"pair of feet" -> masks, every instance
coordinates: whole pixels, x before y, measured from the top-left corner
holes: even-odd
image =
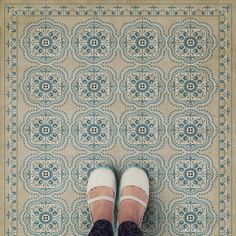
[[[133,200],[123,200],[120,204],[119,208],[118,219],[118,223],[119,225],[125,221],[131,221],[137,224],[138,225],[143,215],[145,210],[143,206],[137,202]],[[113,211],[113,203],[109,201],[105,200],[101,200],[91,203],[90,207],[94,222],[95,222],[102,219],[107,220],[112,223]],[[124,195],[130,195],[134,196],[147,203],[148,201],[148,197],[145,191],[137,187],[132,186],[128,186],[124,188],[123,189],[121,193],[121,197]],[[114,193],[112,188],[107,187],[95,187],[88,192],[88,199],[91,199],[95,197],[102,196],[107,196],[114,197]]]

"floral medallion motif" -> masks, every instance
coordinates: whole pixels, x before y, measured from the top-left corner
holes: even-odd
[[[51,20],[40,20],[42,21],[32,23],[27,27],[26,27],[24,31],[24,35],[22,41],[23,46],[25,55],[32,61],[38,61],[45,64],[60,60],[66,56],[69,42],[67,35],[67,31],[64,25],[55,22]]]
[[[42,66],[38,68],[33,68],[27,71],[23,83],[23,91],[25,96],[30,103],[36,104],[43,107],[48,107],[52,105],[60,103],[64,100],[69,86],[66,77],[65,73],[62,69],[56,68],[49,66]]]
[[[111,102],[114,98],[114,94],[117,88],[117,85],[115,79],[115,72],[112,70],[107,68],[103,68],[99,66],[90,66],[84,69],[77,70],[73,77],[74,77],[71,87],[75,100],[80,104],[82,103],[91,106],[95,107],[103,104],[107,104]]]
[[[122,30],[122,36],[120,40],[120,47],[122,48],[124,56],[129,60],[135,61],[139,63],[146,63],[150,61],[156,60],[160,60],[166,43],[163,35],[163,31],[161,26],[157,23],[152,23],[147,20],[138,20],[138,21],[130,23],[124,26]]]
[[[113,158],[94,153],[92,153],[85,156],[81,156],[81,155],[76,157],[73,164],[73,168],[71,174],[73,181],[73,182],[75,189],[80,190],[78,191],[86,192],[88,178],[90,174],[90,172],[94,169],[102,166],[106,166],[112,168],[115,166],[115,162],[114,162]]]
[[[68,132],[68,127],[65,120],[64,116],[60,113],[56,112],[52,112],[51,110],[46,109],[41,111],[32,113],[26,117],[24,122],[23,129],[23,137],[26,142],[30,147],[37,148],[43,151],[47,151],[52,149],[57,148],[65,144],[67,138]]]
[[[72,41],[71,42],[75,57],[81,60],[86,60],[87,62],[96,63],[110,59],[114,56],[114,52],[117,45],[117,40],[112,26],[97,19],[98,20],[90,20],[84,23],[77,25],[73,31]]]
[[[170,126],[168,128],[168,132],[173,144],[178,147],[182,148],[186,150],[191,151],[201,148],[204,148],[208,146],[210,142],[214,132],[214,127],[212,126],[212,122],[207,112],[199,112],[195,110],[191,109],[180,113],[178,113],[172,117]]]
[[[48,153],[43,153],[39,155],[31,157],[26,159],[24,166],[23,176],[25,187],[31,191],[40,193],[41,194],[49,194],[60,191],[64,190],[67,185],[68,174],[69,175],[67,167],[64,160],[58,156],[54,156]]]
[[[196,105],[205,103],[209,101],[214,87],[214,82],[213,82],[211,73],[206,69],[194,66],[185,66],[187,67],[175,69],[170,76],[170,81],[168,85],[168,88],[171,94],[171,98],[178,104],[182,104],[186,106],[191,107]]]
[[[150,104],[156,104],[161,102],[162,95],[165,89],[165,84],[162,78],[164,74],[157,69],[151,68],[147,66],[140,66],[128,69],[124,72],[122,76],[122,80],[120,84],[120,89],[122,93],[124,98],[128,103],[132,103],[138,106],[146,106]]]
[[[182,156],[176,157],[172,160],[170,169],[168,171],[168,176],[172,186],[175,190],[189,194],[195,194],[199,192],[202,192],[209,189],[215,174],[213,168],[211,168],[212,163],[208,159],[207,157],[198,155],[191,153]]]
[[[124,144],[132,148],[143,151],[149,150],[150,148],[154,148],[158,146],[162,143],[162,138],[165,133],[165,128],[163,122],[163,118],[159,115],[157,113],[153,113],[146,110],[139,110],[136,112],[131,112],[127,113],[123,119],[122,124],[120,127],[120,133],[122,136]]]
[[[162,186],[164,181],[165,175],[165,171],[163,167],[162,161],[158,157],[152,156],[149,155],[145,153],[146,154],[138,154],[134,156],[130,156],[126,157],[122,160],[121,167],[121,173],[122,173],[128,168],[133,166],[141,168],[145,171],[149,178],[150,187],[150,191],[155,191],[159,190]]]
[[[211,56],[216,44],[215,41],[215,36],[213,35],[211,27],[207,24],[193,19],[190,19],[180,23],[176,23],[171,29],[170,32],[170,36],[168,40],[168,45],[171,51],[172,56],[177,60],[183,61],[187,63],[193,63],[207,59]]]
[[[75,142],[79,147],[86,148],[90,150],[95,151],[108,147],[114,143],[114,139],[117,133],[117,129],[115,124],[113,115],[107,112],[95,109],[84,113],[79,113],[78,115],[74,116],[72,128],[72,134]]]
[[[193,234],[198,236],[203,235],[211,235],[212,227],[215,215],[213,213],[210,205],[207,200],[200,200],[194,197],[190,197],[182,200],[175,200],[171,207],[170,213],[168,215],[169,225],[169,229],[172,235],[182,236],[183,235],[191,236]]]
[[[28,235],[35,236],[51,236],[66,235],[66,231],[69,218],[68,214],[65,208],[66,204],[64,201],[60,201],[48,197],[44,197],[36,200],[29,201],[26,205],[23,214],[23,225],[27,231]]]

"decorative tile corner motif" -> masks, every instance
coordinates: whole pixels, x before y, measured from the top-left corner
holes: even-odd
[[[71,43],[73,51],[75,58],[79,58],[80,60],[84,60],[91,63],[98,63],[110,59],[114,56],[114,52],[118,42],[115,35],[114,28],[111,24],[106,23],[98,19],[94,20],[89,20],[86,22],[81,22],[74,28]]]
[[[79,113],[78,115],[74,116],[72,128],[72,133],[74,141],[79,147],[85,148],[92,151],[96,151],[110,146],[114,143],[114,139],[117,133],[117,129],[115,123],[115,117],[109,112],[102,111],[96,109],[83,113]]]
[[[150,186],[150,191],[152,192],[160,190],[163,184],[165,177],[165,170],[163,166],[162,162],[160,158],[155,156],[150,156],[149,154],[143,153],[144,154],[139,154],[132,156],[128,156],[123,159],[121,165],[121,174],[126,169],[130,167],[135,166],[143,169],[147,174],[149,178]]]
[[[25,119],[23,127],[23,137],[28,147],[30,147],[39,149],[43,151],[48,151],[54,148],[62,147],[66,143],[68,132],[68,127],[66,121],[65,114],[51,111],[51,110],[46,109],[38,112],[34,112],[27,116]]]
[[[96,107],[103,104],[109,104],[113,100],[114,96],[117,86],[115,79],[116,78],[115,73],[112,69],[104,67],[96,66],[90,66],[83,69],[80,69],[75,72],[73,77],[74,79],[71,84],[71,88],[75,99],[78,104],[85,104],[89,106]]]
[[[23,45],[25,55],[29,60],[47,64],[56,61],[63,59],[67,54],[69,40],[67,36],[67,30],[64,25],[55,22],[51,20],[47,19],[48,20],[41,20],[37,22],[33,22],[26,27],[24,31],[24,35],[22,39],[22,47]]]
[[[79,191],[86,192],[88,178],[91,171],[96,168],[99,167],[104,166],[108,167],[113,168],[115,167],[115,163],[113,159],[113,158],[99,154],[95,153],[92,153],[85,156],[77,156],[74,161],[73,163],[73,167],[71,172],[71,176],[73,181],[74,188]]]
[[[88,207],[87,200],[82,200],[74,203],[72,210],[71,219],[73,228],[72,228],[74,236],[75,235],[88,235],[90,230],[91,229],[93,224],[92,224]]]
[[[196,150],[200,148],[204,148],[208,146],[214,133],[214,128],[209,114],[205,112],[199,112],[193,109],[190,109],[183,112],[178,113],[173,116],[171,120],[171,123],[168,128],[168,132],[173,144],[178,147],[190,151]]]
[[[171,74],[169,79],[168,88],[170,92],[172,100],[177,104],[181,104],[188,107],[192,108],[194,106],[201,104],[205,104],[210,101],[213,91],[215,87],[214,82],[212,79],[212,73],[207,69],[199,67],[193,66],[185,66],[187,67],[176,68]]]
[[[48,107],[53,105],[58,104],[64,101],[69,87],[66,77],[66,72],[61,68],[57,68],[49,66],[40,66],[42,67],[37,67],[29,69],[25,74],[25,77],[22,85],[24,94],[29,103],[35,104],[44,107]]]
[[[165,213],[164,211],[161,203],[157,201],[151,200],[150,200],[146,209],[143,220],[141,228],[142,232],[143,230],[144,235],[148,235],[152,236],[157,235],[161,235],[166,218]]]
[[[125,24],[122,30],[122,36],[120,39],[120,46],[126,59],[140,63],[146,63],[154,60],[158,61],[162,58],[163,54],[163,50],[166,44],[163,32],[162,26],[157,23],[150,22],[149,20],[143,19],[145,20],[140,20],[132,22]]]
[[[69,218],[69,216],[65,208],[66,204],[64,201],[53,199],[48,197],[44,197],[37,200],[32,200],[27,202],[24,209],[23,216],[23,225],[28,235],[37,236],[49,236],[66,235],[67,226]]]
[[[212,208],[207,200],[200,200],[194,197],[189,197],[182,200],[175,200],[171,207],[170,213],[168,214],[169,228],[171,234],[179,236],[186,235],[190,236],[194,234],[197,235],[211,235],[212,227],[214,220],[215,216],[211,209]]]
[[[183,61],[187,63],[192,63],[199,62],[203,61],[211,56],[216,45],[216,41],[211,28],[208,24],[204,22],[200,22],[194,19],[188,19],[184,21],[173,25],[170,30],[170,36],[168,39],[168,45],[172,56],[178,61]]]
[[[120,127],[120,133],[123,139],[123,143],[127,146],[138,150],[145,151],[158,146],[162,143],[162,138],[165,133],[165,127],[163,123],[163,118],[159,114],[151,112],[147,110],[139,110],[135,112],[128,112],[123,119],[122,124]]]
[[[188,194],[196,194],[202,192],[206,190],[210,190],[213,180],[215,176],[215,173],[212,167],[211,168],[212,164],[206,156],[198,155],[193,153],[189,153],[182,156],[177,156],[171,161],[171,165],[168,171],[168,177],[174,190]]]
[[[28,191],[37,192],[41,194],[45,195],[58,192],[62,192],[67,186],[67,182],[69,174],[68,168],[64,160],[58,155],[54,156],[48,153],[43,153],[37,156],[33,156],[26,159],[24,166],[23,174],[24,184]]]
[[[165,84],[163,78],[164,77],[163,72],[158,69],[145,66],[141,65],[134,68],[130,68],[125,70],[122,75],[122,80],[120,84],[120,89],[122,93],[123,97],[128,103],[132,103],[136,105],[141,107],[146,106],[150,104],[156,104],[162,102],[162,96],[165,89]]]

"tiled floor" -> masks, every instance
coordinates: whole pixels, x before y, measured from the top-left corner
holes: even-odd
[[[148,5],[109,4],[105,5],[83,4],[52,4],[46,5],[34,4],[28,5],[15,3],[5,5],[5,115],[5,212],[4,235],[56,236],[61,235],[87,235],[91,226],[85,195],[88,176],[91,170],[101,165],[110,166],[116,171],[118,177],[128,166],[141,166],[149,176],[151,196],[142,227],[145,235],[150,236],[166,235],[183,236],[231,235],[230,195],[229,172],[230,163],[231,57],[231,10],[229,5],[176,4]]]

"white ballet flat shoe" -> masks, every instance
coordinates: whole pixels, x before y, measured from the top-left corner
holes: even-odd
[[[108,167],[101,167],[94,169],[90,174],[89,179],[88,177],[87,192],[87,196],[89,209],[90,213],[91,220],[94,224],[95,223],[93,219],[92,212],[90,208],[90,205],[96,201],[103,200],[111,201],[113,204],[112,223],[114,220],[114,212],[116,193],[116,178],[114,172]],[[88,199],[88,194],[90,190],[95,188],[98,187],[107,187],[111,188],[114,192],[114,196],[113,197],[107,196],[99,196],[92,198]]]
[[[140,228],[141,226],[146,208],[148,203],[147,203],[135,196],[131,195],[125,195],[121,196],[122,190],[126,187],[130,186],[137,187],[143,190],[147,195],[149,198],[149,179],[145,171],[140,168],[135,167],[131,167],[127,169],[126,169],[123,174],[121,178],[120,184],[119,195],[119,205],[120,207],[120,203],[125,200],[132,200],[137,202],[144,207],[144,212],[142,216],[138,225]]]

